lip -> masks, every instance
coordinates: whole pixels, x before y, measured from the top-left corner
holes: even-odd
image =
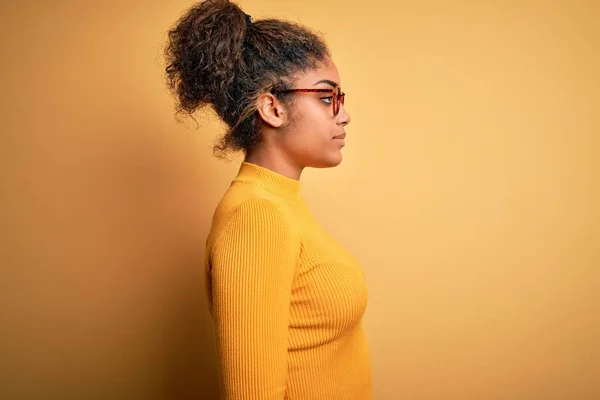
[[[345,131],[344,133],[341,134],[334,137],[332,138],[335,139],[343,139],[341,140],[345,139],[346,135]]]

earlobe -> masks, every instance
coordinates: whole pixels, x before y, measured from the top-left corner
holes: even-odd
[[[269,93],[265,93],[258,98],[257,105],[257,110],[263,122],[275,128],[280,127],[283,123],[282,115],[284,112],[280,102],[276,98],[273,94]]]

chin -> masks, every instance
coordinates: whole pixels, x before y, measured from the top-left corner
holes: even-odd
[[[330,167],[334,167],[340,165],[343,159],[342,155],[340,152],[337,157],[333,160],[330,166]]]
[[[328,157],[322,159],[316,160],[315,160],[308,166],[315,168],[330,168],[338,166],[342,161],[342,156],[341,152],[336,153],[338,154],[333,154]]]

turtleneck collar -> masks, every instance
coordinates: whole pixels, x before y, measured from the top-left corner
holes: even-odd
[[[256,184],[277,195],[284,197],[296,197],[300,194],[301,184],[299,180],[293,179],[261,166],[244,161],[240,166],[239,171],[234,181]]]

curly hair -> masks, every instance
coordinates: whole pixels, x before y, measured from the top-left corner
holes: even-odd
[[[227,131],[214,148],[215,155],[224,154],[229,150],[247,152],[256,147],[260,139],[261,121],[257,111],[257,100],[260,95],[268,91],[287,89],[296,75],[316,68],[330,53],[323,39],[306,27],[295,23],[276,19],[265,19],[252,22],[237,4],[226,0],[205,0],[194,5],[182,16],[168,33],[168,42],[165,50],[167,87],[177,96],[176,113],[192,114],[197,110],[209,104],[216,113],[227,125]],[[292,104],[285,96],[278,96],[286,107]]]

